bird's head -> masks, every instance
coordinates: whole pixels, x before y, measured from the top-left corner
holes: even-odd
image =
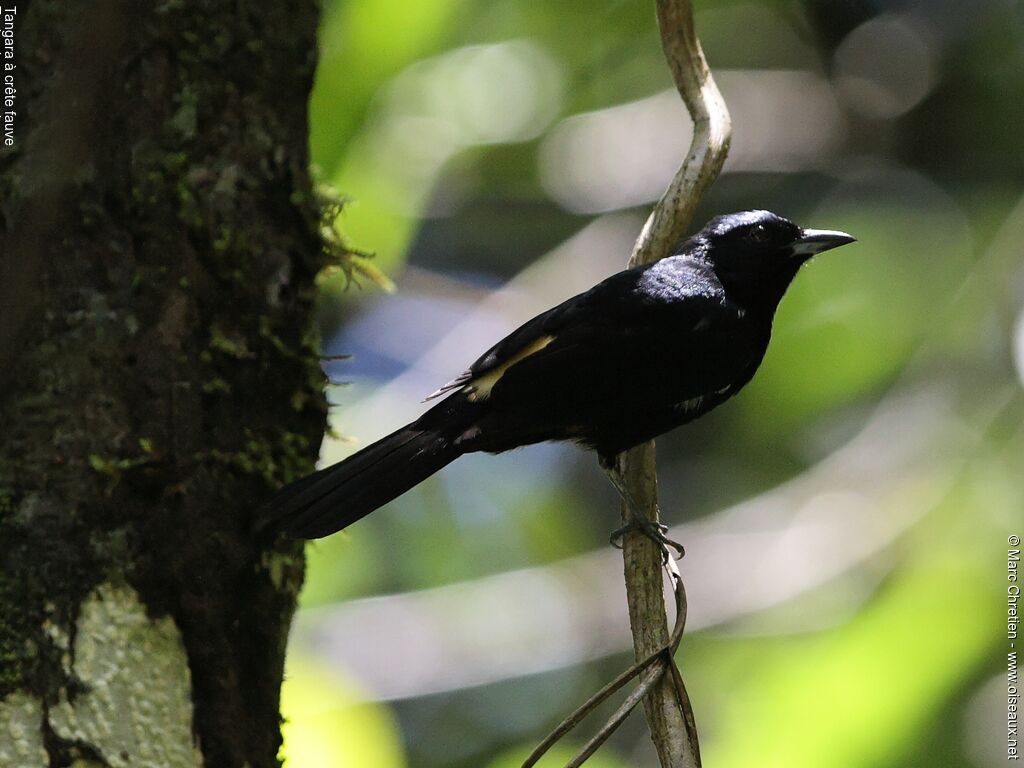
[[[775,278],[788,283],[802,264],[818,253],[854,242],[855,238],[843,232],[830,230],[803,229],[785,218],[765,210],[754,210],[714,217],[695,237],[705,257],[723,281],[748,281],[761,282]]]

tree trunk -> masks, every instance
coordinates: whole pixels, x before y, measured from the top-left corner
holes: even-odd
[[[326,410],[312,326],[314,278],[325,258],[318,232],[318,209],[307,173],[307,103],[315,62],[315,0],[165,2],[31,0],[16,9],[16,142],[0,158],[0,766],[275,767],[280,743],[278,701],[287,631],[304,570],[300,544],[259,539],[250,533],[253,508],[277,485],[312,468]]]

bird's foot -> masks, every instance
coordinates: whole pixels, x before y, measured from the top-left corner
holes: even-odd
[[[621,549],[623,536],[631,532],[638,532],[648,537],[659,547],[662,555],[663,562],[667,563],[670,557],[670,548],[675,550],[677,560],[682,558],[686,554],[683,546],[666,535],[669,529],[666,525],[646,519],[630,522],[612,531],[609,540],[612,546]]]

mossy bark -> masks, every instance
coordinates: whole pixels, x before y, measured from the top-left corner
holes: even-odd
[[[133,765],[276,766],[280,739],[278,705],[286,635],[304,570],[300,545],[256,538],[251,532],[253,510],[275,485],[312,468],[326,411],[312,327],[315,276],[325,259],[318,232],[319,214],[308,176],[306,105],[314,68],[318,4],[312,0],[269,0],[260,3],[105,0],[82,4],[35,0],[17,9],[17,143],[0,156],[0,719],[13,725],[0,733],[0,757],[24,766]]]

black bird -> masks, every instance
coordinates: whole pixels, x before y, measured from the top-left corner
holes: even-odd
[[[299,538],[319,538],[343,529],[424,480],[463,454],[476,451],[495,453],[546,440],[570,440],[595,450],[606,466],[618,453],[701,416],[737,393],[753,376],[767,349],[775,310],[801,265],[816,254],[856,240],[839,231],[804,229],[773,213],[757,210],[715,217],[695,235],[682,241],[669,258],[621,272],[525,323],[481,356],[469,369],[426,398],[446,397],[415,421],[346,459],[287,486],[267,504],[262,522]]]

